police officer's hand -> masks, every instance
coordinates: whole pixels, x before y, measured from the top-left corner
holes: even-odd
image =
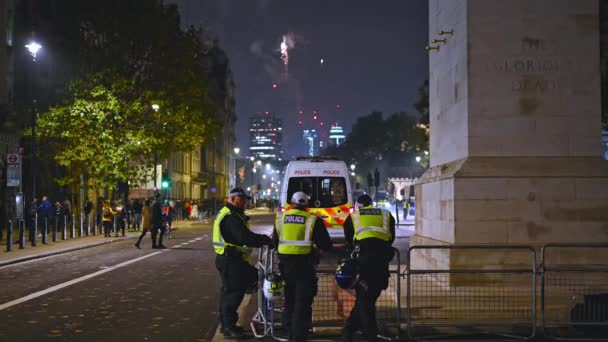
[[[266,243],[270,249],[274,249],[278,246],[275,246],[275,244],[273,240],[269,237],[268,238],[267,243]]]

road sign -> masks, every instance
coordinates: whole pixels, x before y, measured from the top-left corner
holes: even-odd
[[[19,154],[8,154],[7,157],[7,162],[9,165],[14,164],[20,164],[21,159]]]
[[[7,154],[7,187],[16,187],[20,186],[21,182],[21,156],[18,154]]]

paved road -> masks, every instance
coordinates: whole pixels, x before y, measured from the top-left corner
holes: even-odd
[[[217,292],[219,281],[214,265],[214,256],[211,244],[211,224],[198,224],[175,232],[168,244],[169,250],[151,250],[149,236],[143,243],[144,249],[138,250],[133,247],[134,240],[128,240],[52,257],[0,268],[0,340],[41,341],[47,340],[94,341],[209,341],[214,332],[217,324]],[[267,215],[252,215],[252,229],[258,232],[267,233],[271,231],[272,216]]]
[[[163,251],[151,249],[149,238],[145,240],[142,250],[134,249],[132,240],[125,241],[22,264],[0,268],[0,340],[40,341],[45,340],[98,341],[205,341],[210,339],[216,327],[218,277],[214,265],[214,256],[210,241],[211,225],[199,225],[175,231],[173,239],[167,243],[169,249]],[[41,291],[50,291],[35,298],[6,308],[6,304]],[[70,280],[77,283],[65,286]],[[90,275],[95,275],[88,279],[79,280]],[[54,291],[52,287],[61,287]]]

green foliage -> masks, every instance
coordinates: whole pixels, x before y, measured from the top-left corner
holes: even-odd
[[[118,181],[139,182],[150,179],[154,154],[163,159],[177,151],[191,151],[197,146],[210,140],[220,127],[214,118],[217,110],[209,98],[206,55],[208,48],[202,41],[203,33],[199,30],[189,29],[184,31],[180,28],[178,11],[174,5],[163,5],[159,0],[111,0],[100,2],[68,0],[57,3],[57,13],[64,13],[57,25],[58,36],[66,38],[56,43],[64,48],[57,53],[72,67],[73,77],[68,90],[68,97],[39,117],[39,144],[49,144],[55,149],[54,160],[71,171],[66,179],[59,180],[63,184],[77,184],[82,174],[100,189],[113,189]],[[159,106],[158,111],[152,110],[152,103]]]
[[[364,175],[378,167],[381,175],[391,175],[390,169],[397,167],[406,167],[410,166],[416,155],[423,154],[425,138],[424,130],[418,127],[416,118],[404,112],[396,112],[384,120],[382,112],[373,112],[368,115],[359,118],[355,123],[343,144],[339,147],[331,147],[325,150],[324,154],[338,156],[348,162],[357,164],[357,174]]]

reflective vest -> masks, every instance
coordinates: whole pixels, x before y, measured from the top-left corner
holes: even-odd
[[[219,212],[214,222],[213,231],[213,244],[215,252],[220,255],[224,254],[226,246],[232,246],[238,250],[242,253],[245,260],[249,260],[251,250],[245,246],[238,246],[228,242],[225,242],[223,236],[221,235],[220,224],[224,217],[232,213],[228,207],[224,206]],[[249,223],[242,217],[238,215],[243,222],[247,229],[249,229]]]
[[[391,237],[390,226],[390,212],[387,210],[372,207],[371,205],[366,207],[360,208],[351,214],[354,228],[354,240],[362,240],[368,238],[377,238],[385,241],[389,241]]]
[[[313,244],[312,237],[314,224],[317,218],[314,214],[298,209],[291,209],[284,212],[278,213],[275,221],[275,225],[278,233],[279,240],[278,251],[281,254],[300,255],[311,254]]]

